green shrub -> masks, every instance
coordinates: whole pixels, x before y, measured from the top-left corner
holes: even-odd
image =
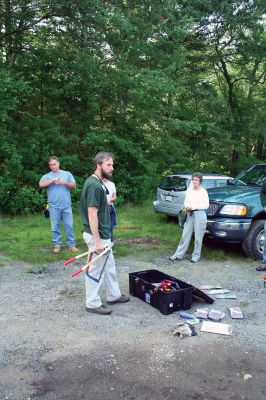
[[[31,187],[28,186],[21,188],[20,187],[17,191],[10,199],[9,204],[9,211],[13,214],[20,213],[25,214],[29,214],[38,211],[42,208],[44,208],[45,203],[45,199],[44,195],[37,190]]]

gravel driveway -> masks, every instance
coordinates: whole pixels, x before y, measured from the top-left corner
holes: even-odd
[[[201,306],[223,310],[226,315],[223,322],[231,324],[234,330],[232,337],[200,332],[200,325],[196,325],[197,337],[182,338],[172,335],[172,331],[181,320],[178,313],[165,316],[149,305],[133,297],[129,303],[113,306],[114,313],[110,316],[101,316],[86,313],[84,307],[84,289],[83,274],[71,279],[72,265],[65,267],[60,263],[49,264],[43,272],[34,266],[11,262],[1,256],[0,261],[1,299],[0,305],[1,341],[0,376],[0,400],[102,400],[106,399],[171,400],[177,399],[236,400],[244,399],[261,400],[266,398],[265,379],[265,350],[266,346],[265,313],[265,298],[266,290],[263,286],[263,274],[255,271],[256,262],[249,261],[232,261],[214,262],[203,260],[196,264],[190,263],[189,258],[180,262],[169,262],[165,253],[154,257],[142,250],[139,255],[117,259],[118,278],[123,292],[128,294],[128,272],[156,269],[198,286],[202,283],[217,284],[232,291],[238,299],[217,299],[213,305],[194,301],[190,312]],[[244,320],[231,320],[226,307],[240,306],[245,316]],[[75,267],[83,265],[77,262]]]

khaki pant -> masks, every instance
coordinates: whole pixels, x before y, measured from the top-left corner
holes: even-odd
[[[183,258],[189,246],[191,238],[193,231],[195,236],[194,251],[193,251],[191,259],[196,262],[200,259],[203,237],[206,230],[207,221],[207,217],[206,212],[202,210],[197,210],[199,211],[194,211],[191,216],[188,212],[187,217],[183,230],[182,237],[178,246],[173,256],[174,257],[181,259]]]
[[[101,306],[102,302],[100,297],[98,293],[101,285],[103,282],[105,285],[106,293],[106,297],[108,301],[113,301],[119,298],[121,295],[116,275],[116,270],[115,261],[111,249],[104,271],[102,275],[99,283],[90,278],[85,274],[86,301],[86,307],[91,308],[95,308]],[[107,256],[108,255],[103,255],[96,263],[91,266],[89,270],[89,274],[97,279],[99,278],[102,269]],[[92,235],[84,232],[83,235],[84,240],[90,249],[94,247],[94,243]],[[105,246],[109,246],[112,242],[109,240],[101,240]]]

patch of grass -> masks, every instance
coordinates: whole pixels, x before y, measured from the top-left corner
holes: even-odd
[[[1,233],[0,252],[6,256],[14,260],[19,260],[36,264],[41,264],[54,262],[60,260],[65,260],[73,256],[65,247],[63,247],[61,253],[57,255],[52,253],[53,245],[49,219],[45,219],[41,213],[28,216],[4,217],[0,217],[0,229]],[[81,230],[81,222],[77,216],[74,221],[74,228],[77,242],[81,244],[80,248],[81,252],[86,250],[86,246],[83,242]]]
[[[162,253],[170,254],[174,252],[182,234],[182,230],[175,219],[169,221],[165,216],[154,212],[150,201],[138,206],[126,205],[120,206],[117,211],[118,226],[114,230],[115,239],[120,239],[115,247],[116,256],[123,257],[130,254],[143,253],[157,254]],[[42,213],[29,216],[7,217],[0,216],[0,228],[2,238],[0,244],[0,254],[8,257],[14,260],[19,260],[32,263],[38,265],[66,260],[74,256],[67,250],[66,246],[62,247],[62,251],[56,255],[51,252],[53,247],[50,226],[50,220],[43,217]],[[243,258],[243,253],[238,249],[233,248],[229,249],[216,243],[209,242],[203,245],[202,256],[210,260],[217,260],[235,258]],[[74,211],[74,227],[76,242],[81,254],[87,250],[87,249],[82,237],[82,225],[78,211]],[[189,250],[193,250],[193,241]]]
[[[215,261],[224,260],[237,259],[242,260],[247,258],[244,254],[242,248],[240,244],[227,244],[220,242],[214,241],[210,239],[206,238],[204,241],[202,249],[202,256],[207,259]]]
[[[123,244],[119,244],[115,245],[114,252],[115,250],[115,256],[118,257],[124,257],[129,255],[131,251],[128,246],[127,246]]]
[[[127,205],[118,209],[118,225],[115,229],[115,236],[123,239],[134,238],[155,238],[160,240],[158,241],[167,241],[173,243],[178,242],[182,231],[175,220],[168,222],[165,216],[154,212],[150,203],[145,203],[145,204],[138,206]]]

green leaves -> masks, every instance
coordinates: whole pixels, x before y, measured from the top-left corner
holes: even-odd
[[[40,208],[44,191],[39,193],[38,180],[47,170],[47,157],[52,154],[60,156],[62,167],[72,172],[80,186],[91,170],[91,160],[98,151],[112,151],[115,155],[115,181],[120,191],[120,201],[136,201],[155,187],[161,174],[175,170],[200,170],[204,172],[236,172],[247,162],[265,158],[265,22],[262,17],[265,13],[265,3],[261,0],[250,1],[182,0],[178,3],[173,0],[135,1],[76,0],[72,1],[42,0],[34,3],[14,1],[3,3],[0,38],[0,52],[2,59],[0,66],[0,173],[2,177],[0,195],[3,211],[16,213],[28,209],[31,201],[33,209]],[[72,197],[78,202],[79,187]],[[11,205],[10,198],[17,199]]]

